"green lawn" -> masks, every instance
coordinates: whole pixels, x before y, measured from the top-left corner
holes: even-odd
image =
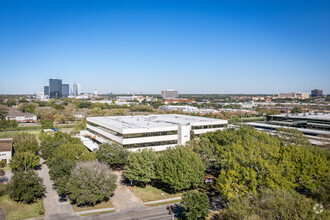
[[[164,196],[161,195],[161,193],[164,193],[167,198],[172,198],[181,196],[183,193],[170,194],[163,191],[159,189],[149,185],[148,184],[145,188],[137,187],[138,186],[129,187],[137,197],[139,197],[143,202],[147,202],[165,199]]]
[[[75,213],[76,212],[91,210],[98,209],[108,208],[112,208],[114,207],[113,203],[109,200],[110,201],[103,202],[98,204],[94,206],[89,206],[79,207],[75,205],[71,205]]]
[[[37,130],[32,130],[16,131],[6,131],[0,132],[0,138],[12,138],[16,135],[14,134],[25,132],[30,133],[36,135],[36,138],[39,139],[40,132],[41,130],[39,129]],[[74,129],[72,128],[60,128],[59,130],[62,132],[69,132]]]
[[[44,212],[44,210],[43,203],[41,199],[39,200],[35,203],[31,204],[19,203],[12,200],[7,196],[9,195],[5,195],[0,197],[0,206],[6,213],[6,219],[9,220],[15,220],[29,218],[39,217],[44,216],[39,214],[40,211]]]

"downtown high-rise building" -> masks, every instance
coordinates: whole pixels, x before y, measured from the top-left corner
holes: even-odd
[[[62,84],[62,97],[68,97],[69,95],[69,84]]]
[[[44,95],[48,95],[49,97],[49,86],[44,86]]]
[[[58,98],[62,97],[62,79],[57,79],[51,78],[53,79],[49,79],[49,92],[50,98]]]
[[[81,85],[79,84],[74,84],[73,87],[73,95],[75,96],[79,96],[81,92]]]

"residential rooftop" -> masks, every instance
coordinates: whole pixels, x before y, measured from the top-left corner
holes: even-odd
[[[12,149],[13,142],[12,138],[8,138],[4,139],[0,139],[0,152],[9,151],[13,150]]]

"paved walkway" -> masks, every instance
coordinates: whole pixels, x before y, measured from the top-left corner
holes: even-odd
[[[75,215],[73,210],[68,200],[66,201],[60,201],[60,198],[58,194],[53,186],[53,181],[50,180],[49,171],[49,170],[43,159],[40,159],[40,163],[42,164],[41,169],[37,171],[39,175],[43,180],[43,182],[45,186],[45,196],[43,200],[45,211],[46,216],[45,219],[59,219],[58,216],[64,216]]]
[[[143,202],[126,186],[121,183],[122,179],[123,179],[122,175],[122,171],[114,171],[113,173],[117,175],[117,187],[113,195],[110,200],[114,205],[116,212],[120,212],[122,210],[127,210],[139,208],[143,208],[144,206]]]
[[[152,201],[143,203],[146,205],[149,204],[154,204],[167,202],[171,203],[173,201],[181,200],[181,197],[176,197],[172,198],[160,200]]]
[[[12,171],[10,170],[5,170],[5,175],[0,177],[0,182],[6,184],[9,182],[13,175]]]

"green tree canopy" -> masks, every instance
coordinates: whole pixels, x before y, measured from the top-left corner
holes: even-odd
[[[9,165],[12,169],[16,171],[19,170],[33,169],[37,167],[39,164],[40,159],[39,156],[32,152],[28,151],[24,152],[20,152],[16,153],[15,154],[10,161]]]
[[[54,127],[53,122],[52,120],[48,118],[45,118],[40,121],[41,125],[41,129],[53,129]]]
[[[98,150],[95,151],[97,159],[102,162],[107,163],[111,166],[115,168],[121,167],[121,166],[126,164],[128,155],[129,153],[126,149],[121,146],[122,145],[105,143],[100,145]]]
[[[75,161],[84,161],[93,160],[95,159],[95,155],[93,152],[89,152],[87,148],[81,143],[66,143],[58,147],[53,151],[52,156],[50,159],[53,160],[57,157],[57,158],[61,158],[70,160]]]
[[[36,139],[35,135],[25,132],[21,133],[19,133],[14,136],[13,138],[14,148],[15,152],[24,152],[29,151],[34,153],[38,151],[39,148],[37,139]]]
[[[116,188],[116,175],[113,175],[108,165],[101,163],[97,161],[89,161],[91,162],[78,163],[71,173],[71,175],[67,187],[69,194],[70,199],[78,205],[94,205],[98,202],[108,199]]]
[[[16,201],[18,201],[28,203],[32,203],[36,201],[37,199],[42,198],[44,190],[43,183],[42,179],[37,175],[35,171],[31,170],[27,170],[29,171],[21,171],[15,172],[8,186],[8,190],[10,198]]]
[[[134,152],[133,152],[129,154],[125,168],[125,174],[124,172],[125,177],[129,179],[131,181],[138,181],[140,182],[149,183],[151,180],[156,178],[156,170],[155,163],[157,158],[157,154],[151,149],[143,149],[142,151]]]
[[[159,179],[164,183],[168,184],[172,190],[177,191],[190,188],[195,187],[203,182],[205,166],[197,154],[186,147],[178,146],[180,147],[170,148],[162,153],[159,157],[156,162],[156,172]]]
[[[230,200],[238,197],[246,193],[253,194],[257,194],[257,190],[262,187],[273,189],[282,188],[292,190],[306,191],[313,194],[324,180],[328,169],[325,160],[305,147],[293,145],[281,145],[279,140],[275,137],[271,137],[267,133],[259,132],[252,128],[246,127],[242,127],[241,129],[213,132],[201,136],[206,137],[213,143],[218,144],[218,154],[220,165],[220,174],[216,182],[217,187],[224,199]]]
[[[288,191],[284,189],[271,190],[269,189],[262,189],[258,195],[246,197],[242,197],[229,203],[229,207],[221,211],[218,219],[230,220],[253,219],[267,219],[271,220],[284,219],[290,220],[313,219],[325,219],[330,213],[327,211],[317,216],[312,207],[316,204],[312,200],[304,198],[304,197],[293,191]]]
[[[197,219],[201,220],[206,218],[208,216],[209,208],[209,200],[207,195],[203,193],[201,193],[197,191],[188,191],[183,194],[182,199],[180,206],[183,207],[184,211],[185,219],[189,220],[193,220]]]

